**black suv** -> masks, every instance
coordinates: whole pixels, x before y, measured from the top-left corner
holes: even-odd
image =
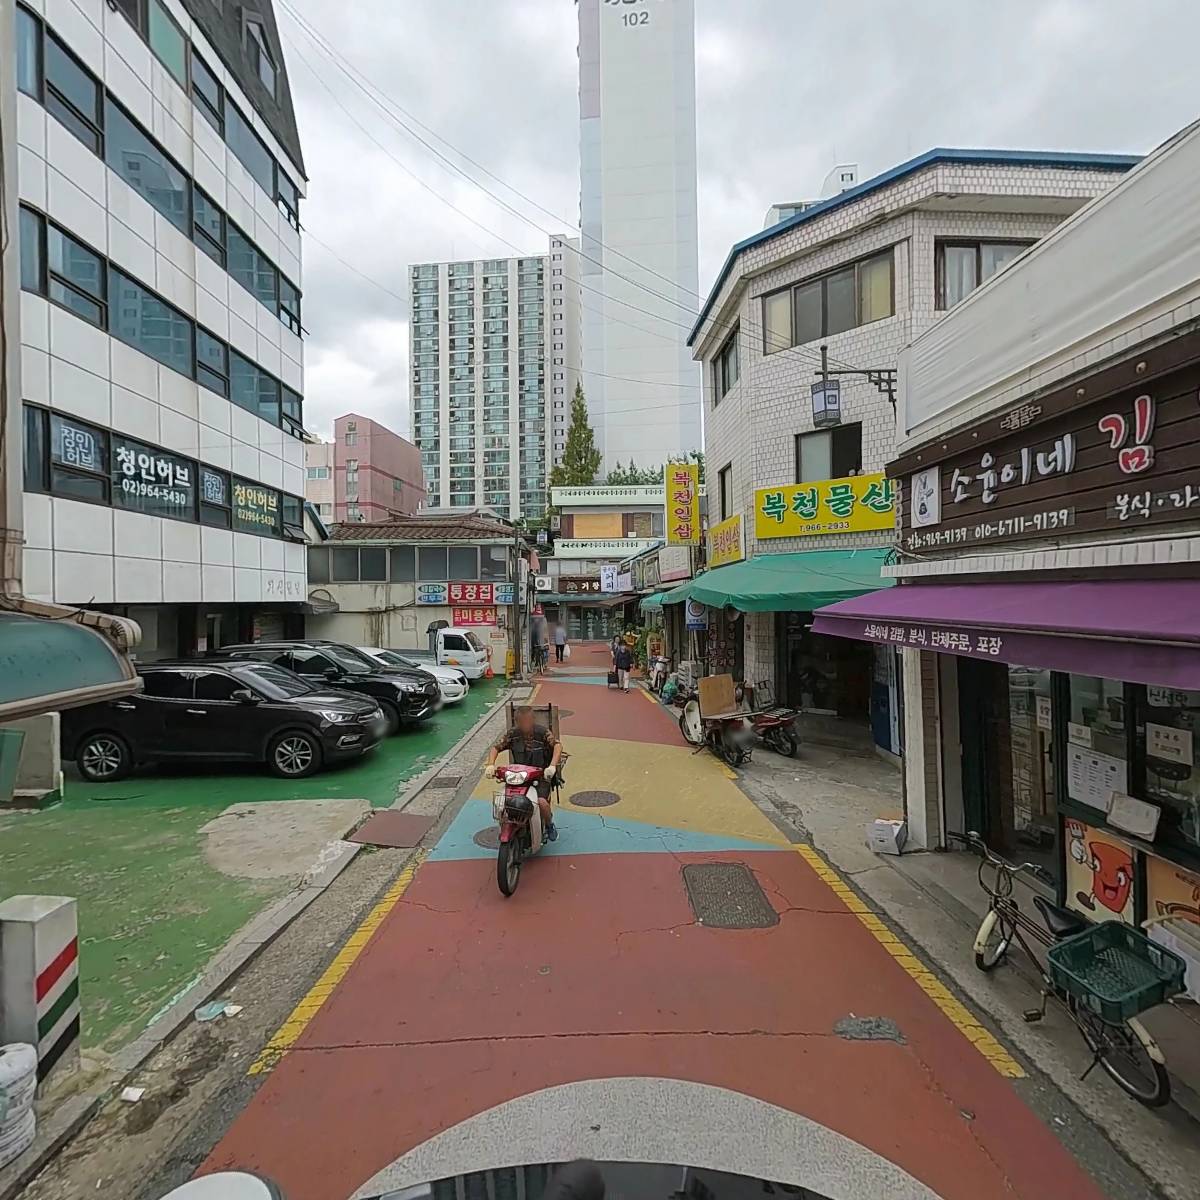
[[[85,779],[100,782],[121,779],[139,764],[177,759],[263,761],[275,775],[301,779],[333,761],[358,756],[373,748],[385,733],[384,714],[373,701],[330,689],[317,689],[288,671],[263,663],[244,661],[215,662],[206,659],[165,661],[139,666],[144,690],[121,699],[61,712],[61,739],[63,756],[74,758]]]
[[[357,692],[375,701],[383,711],[389,735],[395,733],[403,725],[422,721],[433,715],[441,705],[440,690],[434,677],[423,669],[385,667],[349,645],[316,639],[227,645],[211,653],[217,657],[259,660],[275,664],[321,686]]]

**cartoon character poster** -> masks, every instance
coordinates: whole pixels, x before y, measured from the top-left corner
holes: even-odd
[[[1118,919],[1134,925],[1134,853],[1128,845],[1105,831],[1098,830],[1074,819],[1067,819],[1064,824],[1067,843],[1066,864],[1067,906],[1097,921]]]
[[[1147,914],[1150,918],[1163,917],[1175,918],[1192,923],[1200,933],[1200,876],[1190,873],[1170,862],[1149,855],[1147,881]]]

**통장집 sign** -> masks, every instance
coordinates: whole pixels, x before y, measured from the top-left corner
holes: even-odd
[[[494,585],[489,582],[450,582],[447,591],[449,603],[453,605],[462,604],[479,604],[490,605],[494,603]]]
[[[737,514],[717,524],[710,527],[708,533],[708,567],[713,568],[740,561],[745,558],[744,528],[742,514]]]
[[[699,484],[699,470],[697,462],[683,463],[668,463],[664,470],[667,538],[668,545],[697,545],[700,539]]]
[[[755,537],[760,540],[776,538],[849,533],[891,529],[895,522],[895,488],[881,471],[862,475],[755,490]]]

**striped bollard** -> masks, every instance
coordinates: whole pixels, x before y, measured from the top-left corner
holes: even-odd
[[[0,903],[0,1043],[27,1042],[37,1047],[39,1085],[43,1085],[52,1070],[73,1071],[78,1067],[80,1027],[76,901],[68,897],[14,896]]]

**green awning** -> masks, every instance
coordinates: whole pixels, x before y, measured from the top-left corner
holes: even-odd
[[[110,699],[137,691],[142,684],[127,656],[101,633],[76,621],[11,612],[0,612],[0,722]]]
[[[744,561],[711,570],[666,594],[665,604],[692,598],[714,609],[729,606],[744,612],[809,611],[891,585],[895,582],[880,575],[890,552],[887,548],[816,551],[759,555]]]
[[[676,586],[670,590],[662,594],[662,604],[671,604],[682,603],[690,596],[692,587],[696,581],[694,579],[690,579]]]
[[[654,593],[650,595],[642,597],[639,603],[639,609],[643,612],[658,611],[662,609],[663,603],[663,593]]]

